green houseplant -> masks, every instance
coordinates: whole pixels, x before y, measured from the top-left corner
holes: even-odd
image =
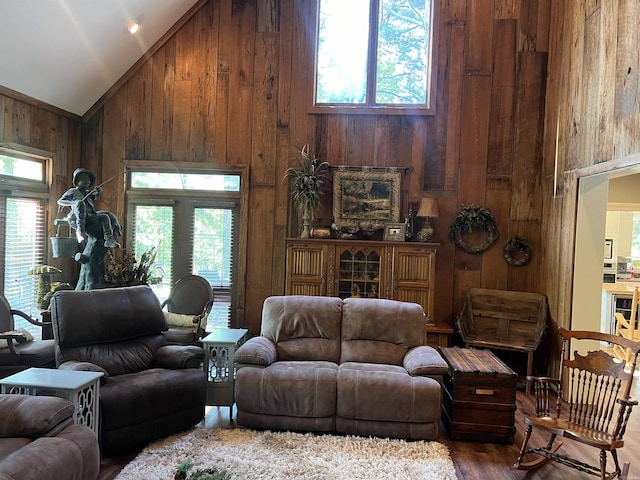
[[[285,175],[285,179],[292,178],[291,195],[294,202],[302,215],[303,223],[301,238],[309,238],[310,234],[310,224],[316,210],[320,203],[322,192],[322,186],[329,171],[329,164],[325,161],[322,162],[316,157],[310,153],[309,145],[307,143],[297,151],[297,159],[299,162],[299,168],[292,167],[286,170]]]

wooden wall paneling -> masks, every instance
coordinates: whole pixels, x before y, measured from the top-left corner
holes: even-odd
[[[421,193],[425,186],[439,185],[442,190],[442,176],[437,168],[432,168],[432,163],[427,155],[427,121],[422,117],[413,119],[412,128],[407,133],[411,135],[409,157],[409,164],[413,167],[413,171],[408,174],[408,202],[412,203],[414,209],[413,213],[415,214]]]
[[[616,66],[614,110],[614,158],[621,158],[635,152],[640,151],[640,113],[638,109],[640,93],[640,57],[637,52],[640,44],[640,31],[637,27],[637,20],[640,16],[640,3],[635,0],[621,0],[618,2],[619,8],[617,34]]]
[[[151,99],[149,95],[151,91],[151,62],[146,62],[132,76],[127,83],[126,87],[128,98],[127,103],[125,149],[125,157],[129,159],[138,159],[147,158],[147,153],[145,150],[145,140],[149,141],[151,109]]]
[[[495,25],[495,39],[493,80],[491,88],[491,105],[487,173],[500,175],[511,174],[514,157],[515,118],[516,74],[516,52],[517,22],[513,20],[496,20]]]
[[[595,10],[585,21],[584,59],[582,64],[584,93],[582,100],[583,129],[585,139],[599,138],[597,142],[586,142],[583,150],[582,167],[610,159],[612,155],[613,127],[613,99],[616,91],[610,87],[615,83],[615,55],[606,52],[615,52],[615,43],[607,45],[606,35],[613,33],[615,38],[615,30],[611,32],[612,22],[604,7]]]
[[[208,119],[208,100],[210,92],[208,83],[210,56],[209,50],[211,31],[211,25],[209,15],[209,8],[205,7],[194,16],[191,21],[194,25],[193,54],[193,59],[191,76],[193,80],[193,106],[191,110],[190,131],[190,154],[189,159],[193,162],[207,162],[209,157],[207,156],[206,139]]]
[[[219,166],[224,165],[224,156],[221,158],[217,158],[216,153],[217,129],[223,129],[226,122],[220,121],[217,115],[218,85],[218,66],[220,22],[220,2],[208,2],[206,7],[201,10],[208,33],[205,64],[205,88],[206,94],[205,113],[204,138],[205,158],[215,166]]]
[[[59,122],[59,116],[55,115],[54,113],[37,108],[32,108],[31,117],[31,146],[43,150],[51,152],[55,152],[58,145],[65,146],[67,138],[64,134],[62,137],[63,142],[60,142],[60,134],[63,132],[58,132]]]
[[[565,18],[568,23],[565,29],[566,34],[563,49],[569,50],[565,54],[565,59],[570,62],[570,68],[564,67],[562,71],[563,76],[562,95],[561,101],[567,105],[567,109],[564,113],[560,127],[563,132],[563,144],[565,165],[561,171],[578,168],[583,157],[582,149],[585,143],[582,132],[583,128],[582,123],[584,119],[581,109],[581,99],[583,94],[582,79],[583,72],[582,65],[584,53],[584,12],[582,2],[571,3],[565,7],[567,14]]]
[[[74,165],[79,165],[81,159],[83,164],[87,168],[95,172],[99,171],[102,159],[104,135],[103,128],[104,117],[103,112],[103,107],[101,107],[96,115],[92,116],[87,122],[82,125],[82,138],[81,153],[77,158],[69,159],[69,168]],[[69,178],[72,172],[68,171],[59,171],[58,173]]]
[[[454,294],[454,259],[456,246],[448,239],[448,230],[450,221],[454,216],[457,209],[457,198],[455,192],[438,192],[438,201],[439,217],[431,221],[434,231],[434,241],[441,244],[437,247],[436,264],[436,297],[434,314],[436,321],[444,321],[453,326],[452,310]]]
[[[289,147],[288,129],[283,127],[278,127],[276,131],[275,183],[274,194],[274,210],[273,221],[274,225],[272,246],[273,250],[273,262],[271,276],[271,295],[283,295],[285,290],[285,238],[290,235],[288,218],[289,196],[288,183],[283,181],[284,173],[288,167],[288,158],[287,154]]]
[[[246,253],[247,260],[246,273],[246,314],[244,327],[253,332],[260,332],[262,303],[271,290],[271,271],[273,264],[273,252],[271,239],[273,238],[274,198],[274,188],[256,187],[252,186],[250,194],[252,211],[248,225],[248,239]]]
[[[170,144],[171,136],[172,116],[168,113],[173,110],[167,107],[173,104],[173,89],[175,74],[175,37],[154,54],[151,60],[152,66],[150,85],[150,106],[151,110],[149,134],[149,146],[147,150],[148,159],[169,160],[171,149]]]
[[[551,16],[551,6],[552,0],[537,0],[538,4],[537,15],[536,46],[536,51],[541,52],[549,52],[550,28],[552,19]]]
[[[515,158],[513,167],[512,190],[511,219],[539,219],[542,213],[541,181],[542,169],[542,152],[544,117],[544,84],[546,73],[547,53],[521,52],[519,56],[519,64],[517,110],[517,128],[515,148]]]
[[[31,115],[31,106],[24,102],[11,99],[11,101],[7,102],[11,114],[7,123],[8,129],[5,130],[5,139],[12,142],[25,145],[31,145],[31,123],[30,119]]]
[[[233,49],[235,53],[231,56],[231,63],[229,89],[229,108],[227,118],[229,126],[233,131],[233,141],[229,140],[227,147],[227,163],[233,165],[246,164],[251,157],[253,132],[252,126],[254,67],[255,44],[256,40],[255,28],[256,20],[255,2],[234,2],[231,16]]]
[[[503,263],[508,266],[507,278],[508,290],[523,291],[540,292],[540,282],[546,280],[540,276],[541,266],[541,256],[542,252],[540,230],[541,232],[541,222],[537,220],[517,220],[512,223],[511,234],[520,236],[528,240],[530,244],[532,252],[531,259],[527,265],[519,266],[509,266],[503,259]],[[501,250],[509,238],[505,236],[501,240]]]
[[[176,52],[174,90],[172,141],[172,153],[171,158],[173,162],[190,162],[190,133],[192,110],[194,106],[193,98],[194,92],[194,80],[192,76],[194,40],[194,22],[191,18],[176,34]]]
[[[125,157],[125,143],[127,100],[127,89],[123,88],[113,95],[110,101],[106,103],[103,109],[104,114],[103,129],[104,134],[103,153],[100,165],[100,170],[96,172],[98,176],[98,182],[104,181],[114,175],[121,173],[122,161]],[[113,212],[124,227],[126,223],[124,204],[124,190],[122,177],[106,184],[101,195],[97,197],[96,206],[101,209]],[[124,242],[119,242],[124,246]]]
[[[279,4],[280,0],[264,0],[257,3],[257,32],[277,32],[279,25]]]
[[[466,41],[464,54],[465,64],[465,73],[472,74],[489,75],[492,70],[493,28],[494,0],[469,0],[467,5],[466,28]]]
[[[485,200],[485,189],[487,169],[487,159],[491,80],[491,76],[465,75],[463,78],[461,120],[460,151],[459,179],[458,184],[458,201],[460,205],[473,203],[484,204]]]
[[[390,120],[388,115],[382,115],[376,117],[374,132],[372,140],[373,146],[373,150],[369,165],[381,167],[388,166],[393,166],[397,165],[398,160],[390,145],[390,137],[391,133]]]
[[[293,14],[293,4],[294,0],[279,0],[279,12],[281,20],[279,20],[279,50],[278,57],[279,61],[278,72],[278,97],[277,110],[278,112],[277,127],[286,127],[289,125],[292,73],[293,65],[292,61],[293,49]]]
[[[276,177],[276,135],[277,123],[278,39],[278,33],[257,33],[256,38],[256,48],[254,74],[254,91],[253,96],[254,102],[252,135],[251,172],[251,186],[261,185],[275,187],[280,179]]]
[[[6,120],[6,115],[8,111],[7,102],[8,104],[9,98],[1,93],[0,94],[0,139],[7,139],[5,128],[7,123]]]
[[[376,116],[372,115],[352,115],[348,117],[347,136],[347,158],[346,164],[352,166],[373,165],[375,148],[374,137],[375,139]]]
[[[463,22],[466,18],[467,12],[467,8],[468,0],[441,0],[441,5],[440,12],[446,20],[451,22],[456,23],[462,20]]]
[[[511,180],[509,176],[503,175],[499,176],[493,175],[487,175],[486,206],[491,209],[496,221],[500,234],[495,243],[481,254],[481,284],[482,288],[505,289],[512,289],[507,280],[508,266],[503,257],[503,246],[511,235],[510,209],[511,201]]]
[[[347,121],[348,117],[344,115],[327,115],[326,118],[327,125],[326,138],[324,143],[326,155],[324,159],[334,166],[346,164],[346,155]]]
[[[312,148],[316,147],[313,136],[315,116],[309,115],[307,111],[311,105],[313,92],[311,90],[313,83],[314,50],[313,41],[315,29],[315,2],[294,2],[291,21],[293,25],[291,43],[291,81],[288,90],[290,97],[281,99],[283,103],[290,102],[288,124],[290,131],[290,141],[292,146],[299,147],[309,143]]]
[[[521,7],[523,0],[495,0],[495,11],[494,16],[496,20],[517,19],[520,17],[520,13]]]
[[[538,17],[539,0],[522,0],[519,26],[520,24],[518,44],[518,51],[537,51]]]
[[[450,51],[448,57],[444,55],[438,56],[444,62],[446,58],[449,72],[448,81],[448,89],[446,139],[446,152],[444,168],[444,189],[455,191],[458,187],[458,167],[460,158],[460,148],[462,96],[464,61],[465,29],[464,24],[453,24],[449,30]],[[425,175],[425,184],[431,186],[430,176]],[[445,32],[444,27],[440,32]]]

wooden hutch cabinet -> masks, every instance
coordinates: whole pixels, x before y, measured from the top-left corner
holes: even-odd
[[[372,298],[385,298],[418,303],[422,306],[428,318],[433,319],[434,311],[434,291],[436,248],[437,244],[369,241],[310,239],[290,238],[287,243],[285,295],[317,295],[347,297],[356,296]]]

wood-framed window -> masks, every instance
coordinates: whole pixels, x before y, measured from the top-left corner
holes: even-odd
[[[322,0],[317,0],[317,25],[316,32],[314,97],[312,113],[351,113],[418,114],[433,115],[435,111],[435,78],[433,65],[435,65],[434,28],[437,2],[432,0]]]

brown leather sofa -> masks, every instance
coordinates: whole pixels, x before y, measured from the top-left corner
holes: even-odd
[[[88,426],[73,424],[74,404],[65,399],[47,396],[8,395],[0,395],[0,479],[7,480],[11,479],[20,480],[28,479],[49,480],[89,480],[98,478],[100,464],[100,453],[97,439],[94,433]]]
[[[447,370],[447,364],[435,349],[426,345],[425,316],[421,305],[393,300],[304,296],[277,296],[267,298],[263,306],[261,335],[250,339],[237,350],[235,360],[238,368],[235,386],[238,424],[251,428],[341,433],[368,436],[431,440],[437,439],[441,410],[441,390],[442,376]]]
[[[108,456],[119,455],[142,447],[151,441],[188,428],[196,424],[204,417],[206,384],[205,374],[201,366],[204,356],[202,348],[195,346],[168,345],[163,333],[168,327],[158,299],[148,285],[83,291],[59,291],[52,298],[52,319],[58,368],[99,371],[105,374],[100,390],[100,445],[102,454]]]

